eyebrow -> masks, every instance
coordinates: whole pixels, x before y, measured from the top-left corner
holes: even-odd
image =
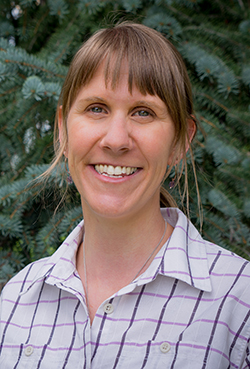
[[[80,104],[80,105],[86,102],[94,102],[98,101],[103,103],[107,102],[102,98],[97,96],[93,96],[89,97],[82,99],[78,101],[77,105]]]
[[[107,104],[108,102],[104,99],[98,96],[92,96],[81,99],[77,102],[76,106],[76,110],[80,110],[84,107],[86,103],[94,103],[98,102],[103,104]],[[162,110],[162,106],[161,106],[156,103],[144,100],[138,100],[133,102],[133,106],[144,106],[154,110],[154,109],[158,109]],[[167,112],[169,110],[163,101],[164,107],[165,108]]]
[[[146,106],[150,108],[158,108],[158,109],[162,107],[160,106],[159,105],[152,102],[147,101],[143,100],[138,100],[140,101],[136,101],[135,104],[136,105],[142,105]]]
[[[104,103],[106,103],[106,100],[100,97],[96,96],[93,96],[89,97],[82,99],[78,101],[77,105],[80,104],[87,102],[94,102],[98,101]],[[134,105],[145,105],[149,107],[159,107],[159,105],[152,102],[150,102],[143,100],[139,100],[134,102]]]

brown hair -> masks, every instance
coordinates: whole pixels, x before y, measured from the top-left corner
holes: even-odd
[[[173,166],[178,162],[177,180],[178,182],[185,168],[185,178],[184,193],[188,199],[187,167],[186,154],[187,148],[191,149],[188,131],[188,119],[194,120],[191,87],[185,65],[179,53],[171,43],[160,33],[143,25],[127,22],[123,22],[113,27],[99,30],[86,41],[75,55],[71,64],[62,89],[58,105],[55,128],[55,158],[50,168],[45,175],[49,174],[62,160],[67,142],[67,128],[66,124],[69,111],[81,88],[88,84],[100,65],[104,62],[106,83],[110,81],[113,88],[118,84],[122,61],[126,60],[128,64],[128,84],[130,93],[135,86],[142,94],[156,95],[166,104],[169,113],[175,125],[175,142],[176,148],[172,163],[166,173],[165,180],[170,173]],[[161,202],[168,206],[176,206],[176,202],[161,184]],[[58,123],[59,109],[62,104],[62,110],[64,135],[64,141],[59,142],[58,131]]]

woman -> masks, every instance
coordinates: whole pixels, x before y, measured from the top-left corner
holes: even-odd
[[[112,28],[99,31],[84,44],[75,56],[66,78],[57,112],[58,142],[55,160],[52,169],[65,158],[72,178],[80,194],[84,219],[52,256],[29,265],[8,283],[2,295],[0,347],[0,367],[5,369],[20,368],[75,368],[153,368],[198,369],[249,368],[250,306],[249,263],[235,255],[202,239],[198,232],[181,211],[174,207],[173,199],[161,186],[173,167],[186,162],[186,154],[196,130],[189,79],[181,57],[172,45],[156,31],[137,24],[123,23]],[[169,207],[160,210],[160,197]]]

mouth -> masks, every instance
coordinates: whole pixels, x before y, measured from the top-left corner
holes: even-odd
[[[135,167],[119,166],[115,166],[103,164],[95,164],[94,167],[97,173],[112,178],[120,178],[134,174],[139,168]]]

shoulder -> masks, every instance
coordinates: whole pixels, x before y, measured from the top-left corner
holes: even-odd
[[[0,340],[3,333],[6,328],[10,323],[11,316],[12,316],[16,310],[22,313],[18,315],[20,320],[22,320],[26,312],[27,314],[27,307],[33,304],[34,296],[39,294],[39,288],[43,282],[41,273],[44,269],[49,261],[50,258],[44,258],[28,265],[12,278],[5,286],[2,291],[0,298]],[[21,303],[22,298],[22,294],[29,290],[33,286],[32,294],[31,299],[24,302],[24,304]],[[38,278],[40,278],[40,283],[35,283],[38,282]],[[21,323],[15,322],[16,325]],[[21,312],[20,307],[23,308]],[[26,309],[24,310],[24,306]]]
[[[82,220],[69,235],[52,256],[41,259],[28,265],[10,280],[3,289],[1,296],[1,310],[2,310],[7,301],[17,301],[19,297],[33,287],[41,285],[53,272],[55,276],[60,276],[65,277],[66,273],[70,273],[76,269],[74,264],[76,252],[78,248],[79,242],[82,236],[83,228],[83,222]]]
[[[5,286],[2,291],[1,296],[1,305],[7,300],[11,297],[11,300],[17,299],[20,294],[24,291],[28,289],[34,282],[42,270],[46,267],[49,269],[52,266],[49,262],[50,258],[48,257],[31,263],[24,268],[13,277]]]
[[[228,267],[228,265],[235,265],[235,267],[243,265],[245,266],[243,268],[249,269],[250,262],[229,250],[222,247],[212,242],[210,242],[203,238],[199,232],[191,222],[179,209],[175,208],[167,208],[162,211],[164,216],[170,223],[174,228],[175,233],[178,237],[181,243],[186,244],[192,249],[195,249],[199,250],[203,249],[206,253],[209,264],[213,263],[213,267],[220,266]]]
[[[164,217],[174,228],[168,248],[172,255],[172,263],[176,263],[176,259],[179,259],[176,268],[180,268],[180,262],[182,261],[183,267],[182,271],[194,278],[194,284],[202,289],[202,284],[209,281],[211,282],[210,288],[218,291],[218,285],[225,291],[229,288],[238,288],[238,294],[245,288],[250,292],[250,262],[230,251],[203,238],[199,232],[190,221],[179,209],[173,208],[167,208],[162,211]],[[168,256],[171,256],[169,251]]]
[[[208,260],[209,272],[212,280],[223,280],[223,284],[227,281],[231,284],[232,288],[236,286],[239,287],[240,285],[243,289],[247,288],[250,293],[250,262],[247,260],[228,250],[210,242],[204,240],[204,245],[206,249],[207,259]]]

